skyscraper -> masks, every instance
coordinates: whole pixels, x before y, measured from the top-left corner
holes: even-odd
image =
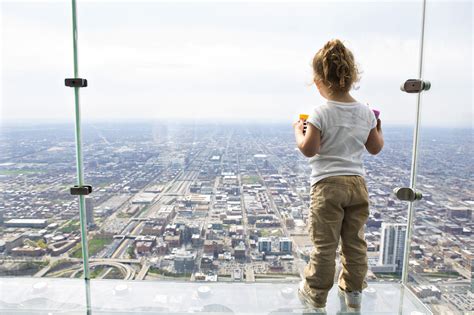
[[[267,253],[271,252],[272,248],[271,247],[271,239],[266,237],[262,237],[258,239],[258,248],[259,252],[263,252]]]
[[[292,242],[289,238],[283,237],[282,236],[279,240],[279,248],[280,252],[291,253],[292,249]]]
[[[181,273],[192,272],[194,267],[196,257],[195,253],[192,253],[188,251],[183,250],[179,250],[175,255],[174,260],[174,266],[177,273]]]
[[[94,207],[93,202],[93,198],[87,197],[85,198],[86,214],[86,224],[89,226],[93,226],[94,224],[94,220],[93,209]]]
[[[381,242],[379,260],[379,265],[389,266],[393,267],[393,272],[400,272],[403,267],[403,262],[404,248],[406,232],[406,224],[398,223],[389,223],[383,222],[382,225]]]

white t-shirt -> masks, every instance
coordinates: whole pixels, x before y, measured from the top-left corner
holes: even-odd
[[[312,185],[327,177],[342,175],[365,175],[362,161],[362,157],[370,130],[376,127],[377,121],[373,112],[368,106],[358,102],[345,103],[328,100],[326,104],[315,108],[312,114],[306,120],[321,131],[321,142],[319,154],[316,155],[309,160],[312,170],[310,180]]]

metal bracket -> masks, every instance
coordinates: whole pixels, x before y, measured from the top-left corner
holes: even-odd
[[[85,185],[81,186],[75,185],[75,186],[70,188],[70,194],[73,195],[87,195],[91,193],[92,193],[92,186],[88,185]]]
[[[414,191],[412,188],[404,187],[400,187],[402,188],[396,187],[393,191],[395,195],[399,200],[412,202],[416,200],[421,200],[423,196],[422,197],[422,193]]]
[[[66,78],[65,81],[65,85],[69,87],[87,87],[87,79],[77,78]]]
[[[401,85],[400,90],[409,93],[419,93],[424,90],[425,91],[429,90],[431,86],[431,84],[429,81],[425,81],[417,79],[408,79],[405,83]]]

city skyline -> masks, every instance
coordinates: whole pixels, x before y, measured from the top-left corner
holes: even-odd
[[[296,281],[312,245],[305,229],[309,207],[309,167],[306,159],[296,150],[292,130],[283,125],[197,125],[113,124],[95,124],[84,129],[83,145],[85,182],[93,186],[89,208],[93,208],[88,235],[92,278],[151,280],[182,279],[193,282],[207,281],[216,282]],[[0,275],[55,277],[80,277],[82,273],[77,197],[69,195],[68,188],[76,182],[75,153],[73,126],[55,126],[30,128],[7,128],[0,143],[0,237]],[[469,249],[472,245],[474,190],[471,179],[474,166],[468,145],[470,134],[458,129],[425,129],[421,136],[417,189],[423,193],[423,199],[417,203],[411,251],[410,284],[418,297],[435,309],[442,300],[441,306],[468,310],[472,276],[469,265],[474,257]],[[386,127],[384,131],[386,143],[381,155],[364,157],[371,207],[365,235],[368,245],[369,281],[385,283],[399,280],[399,271],[393,274],[394,262],[381,260],[382,248],[393,248],[395,239],[389,239],[384,247],[382,237],[384,223],[405,223],[408,205],[392,196],[393,187],[408,186],[411,160],[411,127]],[[395,255],[400,269],[400,248],[386,256]]]

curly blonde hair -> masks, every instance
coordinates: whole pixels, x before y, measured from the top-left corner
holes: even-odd
[[[315,55],[312,63],[315,80],[322,80],[322,83],[329,89],[331,93],[340,93],[349,92],[352,88],[354,84],[360,80],[360,73],[354,59],[352,52],[338,39],[334,39],[327,42]]]

